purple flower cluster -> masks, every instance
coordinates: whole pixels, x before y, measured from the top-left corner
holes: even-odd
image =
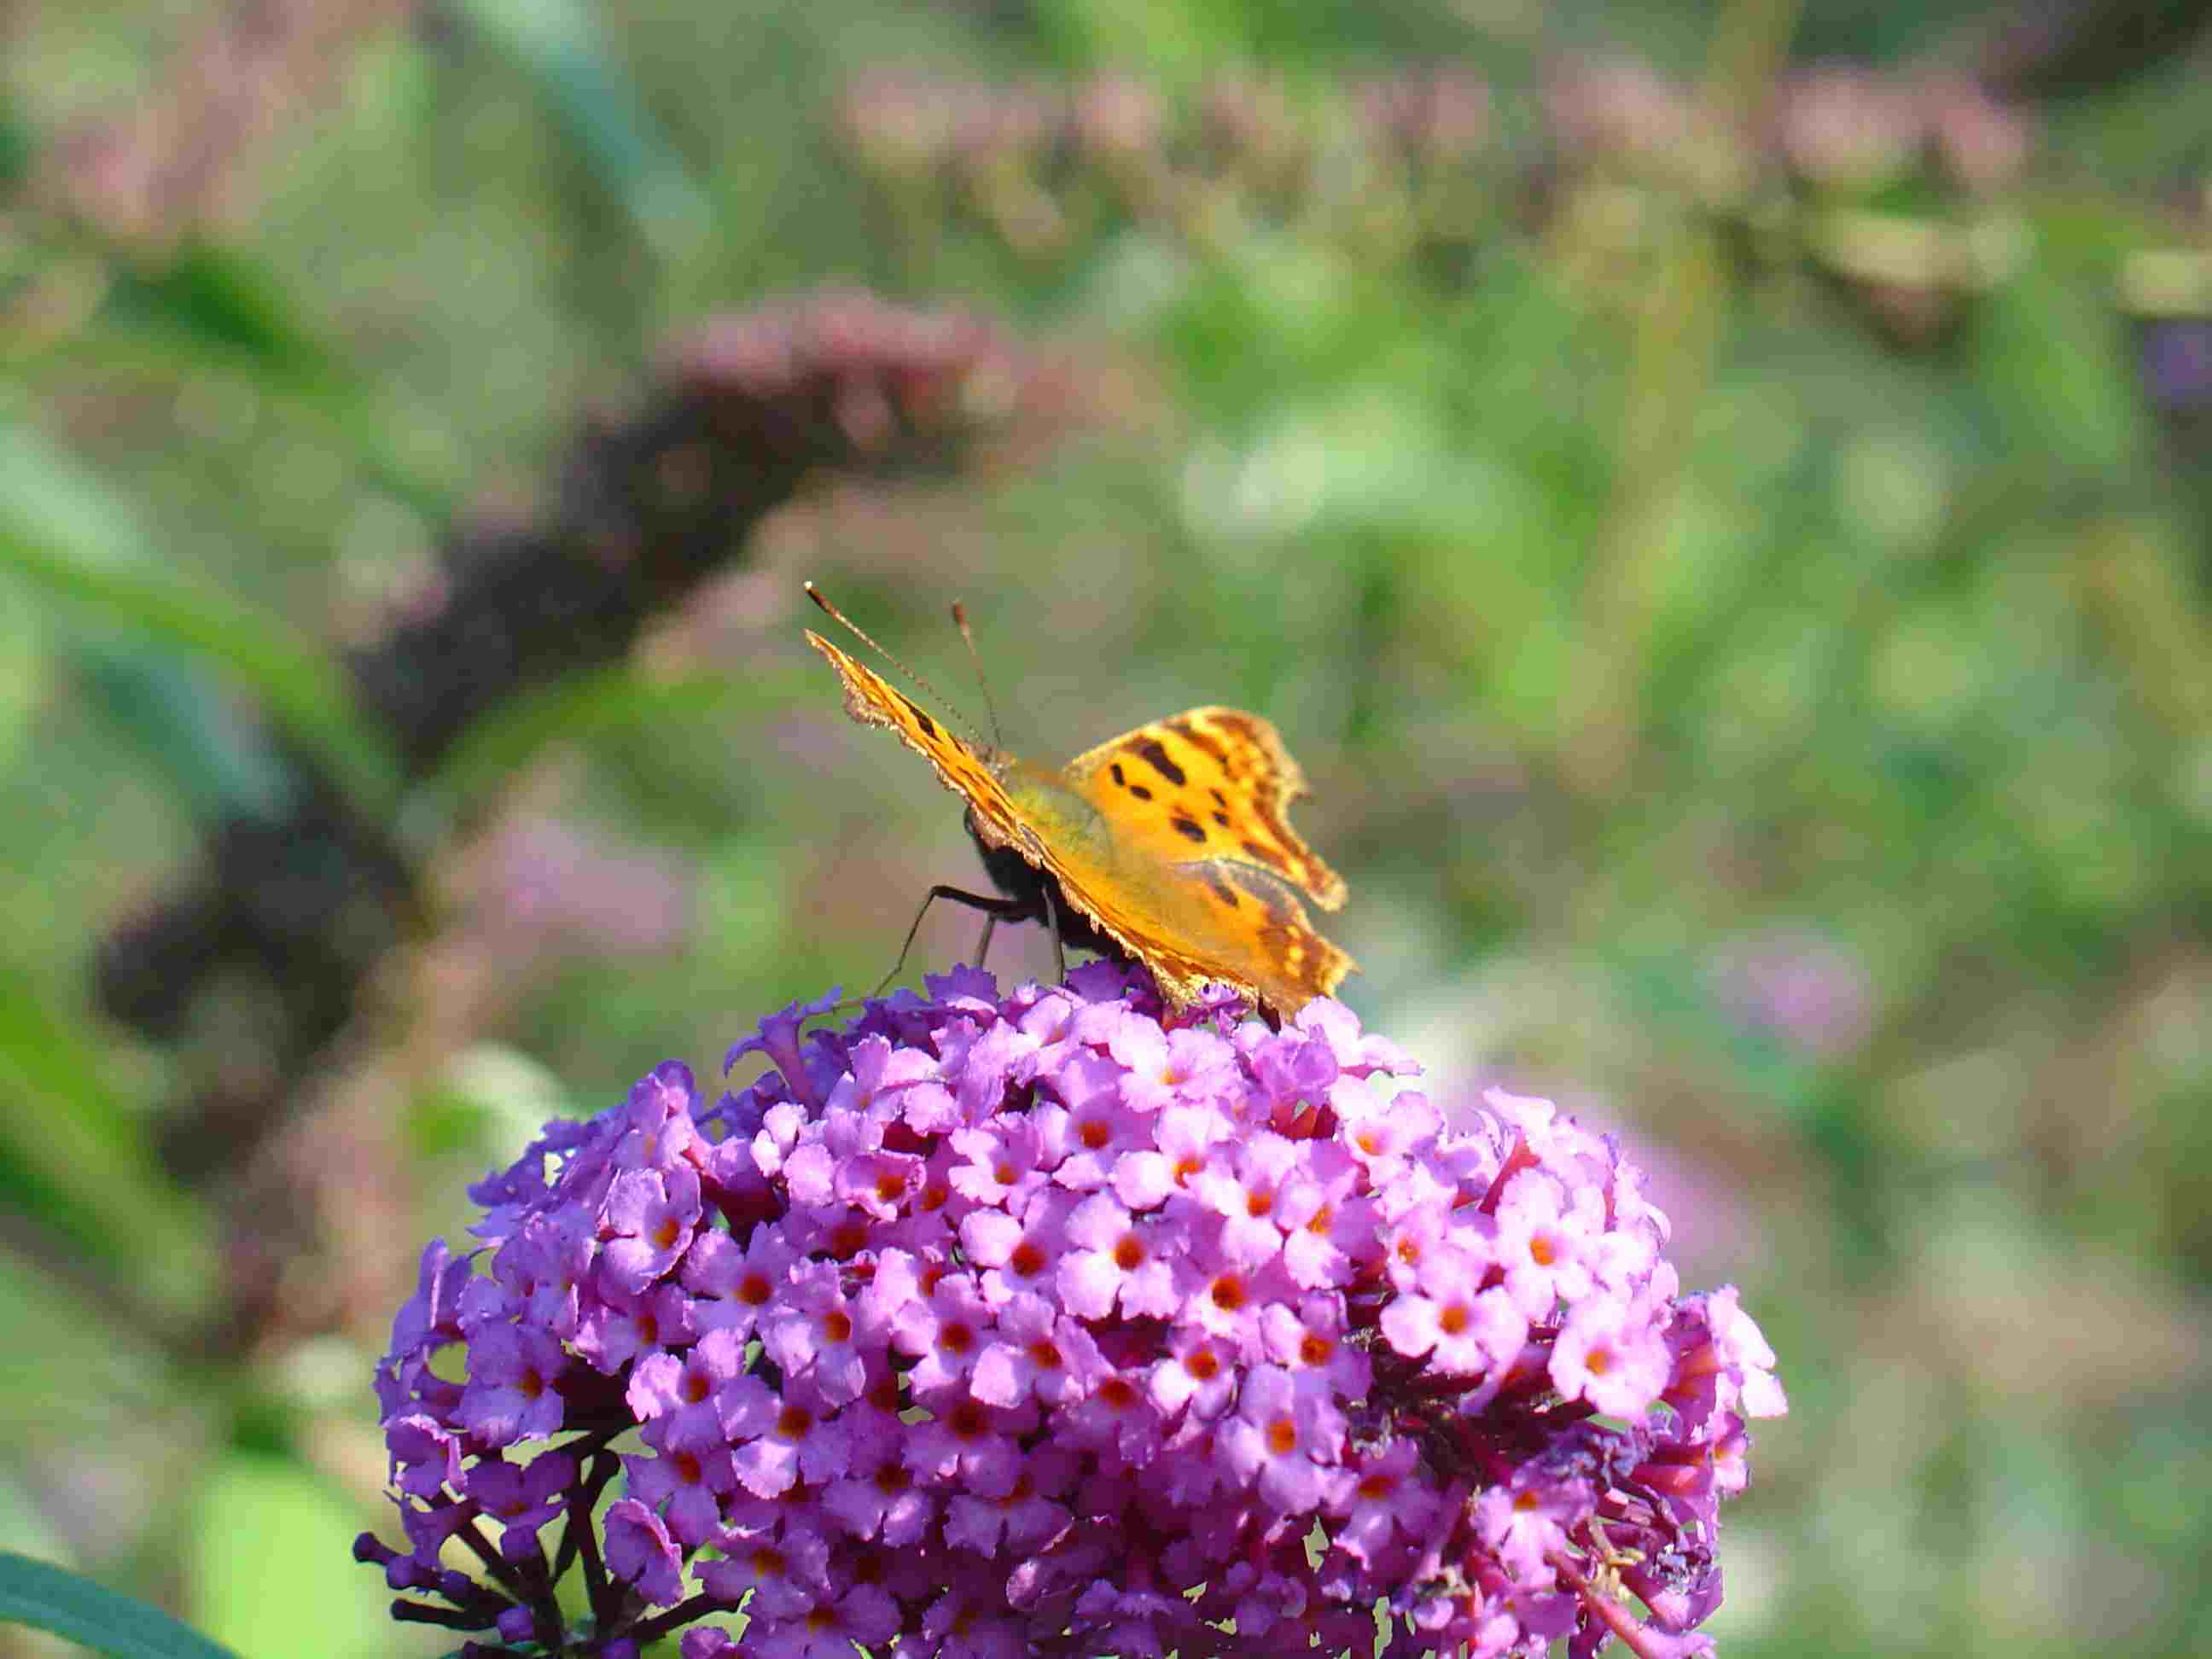
[[[1644,1656],[1708,1650],[1693,1629],[1720,1601],[1717,1506],[1746,1483],[1747,1419],[1784,1410],[1771,1352],[1731,1290],[1686,1297],[1661,1252],[1668,1230],[1615,1147],[1539,1102],[1493,1091],[1474,1133],[1451,1133],[1426,1099],[1389,1081],[1414,1068],[1335,1002],[1317,1000],[1278,1031],[1212,1002],[1168,1024],[1142,971],[1096,963],[1057,988],[1000,993],[987,974],[963,969],[879,1002],[842,1030],[801,1030],[829,1005],[787,1008],[729,1056],[764,1055],[761,1076],[703,1109],[683,1066],[664,1064],[598,1119],[553,1126],[514,1167],[477,1187],[483,1248],[464,1258],[434,1243],[377,1379],[408,1553],[362,1540],[412,1617],[576,1653],[627,1654],[682,1626],[684,1659],[730,1656],[1243,1655],[1373,1652],[1381,1609],[1392,1655],[1595,1653],[1614,1636]],[[592,1612],[582,1632],[564,1628],[553,1584],[578,1565]],[[459,1547],[483,1577],[445,1565]]]

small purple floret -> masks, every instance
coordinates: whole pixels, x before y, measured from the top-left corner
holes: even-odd
[[[1697,1628],[1720,1602],[1717,1511],[1746,1482],[1747,1420],[1785,1410],[1772,1352],[1731,1289],[1685,1296],[1663,1253],[1668,1227],[1615,1146],[1539,1101],[1493,1091],[1467,1133],[1397,1082],[1412,1063],[1334,1002],[1316,1001],[1277,1031],[1209,1000],[1170,1029],[1143,973],[1092,963],[1060,988],[1000,990],[969,969],[875,1002],[844,1030],[806,1030],[830,1006],[793,1004],[730,1054],[767,1068],[708,1106],[672,1061],[589,1123],[555,1123],[511,1170],[482,1182],[473,1255],[431,1246],[377,1379],[406,1553],[364,1537],[356,1552],[405,1598],[400,1616],[617,1659],[681,1632],[684,1656],[875,1653],[920,1659],[1013,1659],[1016,1655],[1367,1653],[1378,1603],[1390,1614],[1393,1652],[1537,1656],[1559,1637],[1583,1655],[1615,1638],[1644,1657],[1710,1650]],[[589,1618],[571,1628],[553,1586],[577,1569]],[[697,1622],[744,1607],[744,1633]]]

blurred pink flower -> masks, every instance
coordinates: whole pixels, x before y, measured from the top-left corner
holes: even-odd
[[[1979,194],[1991,194],[2015,182],[2029,160],[2033,146],[2033,129],[2028,114],[1996,101],[1978,82],[1963,77],[1938,81],[1924,89],[1922,100],[1938,154],[1948,172],[1969,190]]]
[[[1545,92],[1546,106],[1555,137],[1565,150],[1582,159],[1647,159],[1668,154],[1687,141],[1692,125],[1691,106],[1682,92],[1648,64],[1632,58],[1592,58],[1569,60],[1553,71]]]
[[[476,855],[475,915],[479,928],[507,950],[520,954],[560,950],[589,950],[639,953],[667,950],[680,945],[690,932],[696,911],[695,878],[665,854],[645,849],[626,850],[599,842],[579,828],[549,817],[518,817],[497,829]]]
[[[1791,166],[1804,177],[1821,185],[1861,193],[1888,181],[1911,161],[1926,134],[1927,116],[1909,93],[1871,70],[1856,65],[1834,64],[1813,68],[1794,76],[1783,90],[1777,117],[1779,142]]]
[[[1481,149],[1492,134],[1492,112],[1488,85],[1470,70],[1449,65],[1379,77],[1363,85],[1357,96],[1368,124],[1410,159],[1424,162],[1447,163],[1462,161]]]
[[[1816,934],[1778,934],[1726,947],[1708,960],[1706,982],[1714,999],[1748,1024],[1778,1036],[1820,1060],[1840,1059],[1856,1049],[1869,1034],[1875,1012],[1871,980],[1861,959],[1844,947]]]
[[[1672,1226],[1668,1251],[1693,1279],[1717,1273],[1741,1273],[1771,1247],[1759,1206],[1741,1170],[1696,1151],[1667,1140],[1647,1129],[1638,1133],[1636,1145],[1644,1198],[1669,1218]]]
[[[1299,115],[1279,83],[1237,71],[1218,76],[1206,85],[1199,99],[1201,131],[1208,145],[1224,154],[1252,162],[1264,170],[1286,164],[1302,151],[1305,142]]]
[[[838,103],[837,117],[844,137],[861,159],[888,173],[926,171],[941,163],[953,149],[957,116],[955,91],[946,86],[895,70],[867,74],[852,83]]]
[[[1166,119],[1158,95],[1142,83],[1125,75],[1109,75],[1093,80],[1075,91],[1072,112],[1074,133],[1084,150],[1098,156],[1131,156],[1146,153],[1160,145]]]

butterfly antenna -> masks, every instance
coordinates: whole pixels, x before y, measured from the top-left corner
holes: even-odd
[[[951,710],[954,706],[925,678],[878,642],[830,602],[810,580],[803,583],[804,591],[817,606],[879,655],[919,690],[933,700],[942,708]]]
[[[1002,732],[980,655],[975,647],[963,604],[955,600],[951,608],[951,617],[968,649],[978,688],[991,722],[994,749],[1004,749]]]

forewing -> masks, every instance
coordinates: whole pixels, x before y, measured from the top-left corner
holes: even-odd
[[[1064,769],[1065,779],[1109,820],[1117,840],[1132,850],[1170,864],[1222,861],[1260,866],[1301,890],[1324,909],[1337,909],[1346,895],[1343,879],[1304,842],[1288,823],[1289,803],[1308,793],[1304,775],[1270,722],[1249,712],[1206,706],[1139,727],[1081,754]]]
[[[890,727],[909,747],[928,761],[945,786],[964,799],[995,840],[1022,847],[1026,857],[1020,816],[985,756],[953,733],[899,690],[818,635],[808,630],[805,638],[833,665],[843,684],[847,714],[858,723]]]

